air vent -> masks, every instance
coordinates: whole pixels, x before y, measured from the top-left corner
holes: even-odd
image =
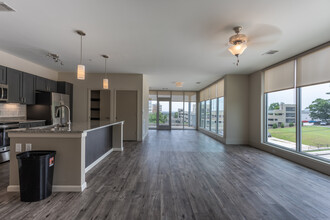
[[[280,51],[277,50],[270,50],[265,53],[262,55],[272,55]]]
[[[3,2],[0,2],[0,12],[14,12],[15,10]]]

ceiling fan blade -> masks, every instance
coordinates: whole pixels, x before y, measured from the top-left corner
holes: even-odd
[[[255,27],[250,30],[249,29],[249,34],[247,34],[248,38],[248,45],[251,46],[257,46],[259,47],[271,45],[277,42],[281,38],[282,32],[280,29],[275,26],[271,25],[263,24],[258,24],[260,25],[255,25]]]

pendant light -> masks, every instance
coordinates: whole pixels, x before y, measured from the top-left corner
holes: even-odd
[[[103,89],[109,89],[109,81],[107,77],[106,79],[107,75],[106,71],[107,63],[107,59],[110,58],[106,55],[102,55],[103,58],[105,58],[105,71],[103,81]]]
[[[81,36],[81,40],[80,61],[79,65],[77,67],[77,79],[81,80],[85,80],[85,67],[82,63],[82,37],[86,35],[83,31],[79,30],[78,30],[75,32]]]

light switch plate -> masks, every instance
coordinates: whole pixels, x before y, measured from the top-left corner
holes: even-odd
[[[16,143],[15,148],[16,153],[17,152],[21,152],[22,150],[22,144],[20,143]]]
[[[31,151],[32,149],[32,144],[30,143],[26,143],[25,146],[25,150],[27,151]]]

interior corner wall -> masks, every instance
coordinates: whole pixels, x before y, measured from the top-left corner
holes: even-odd
[[[0,65],[18,70],[24,72],[39,76],[53,80],[57,81],[58,79],[58,72],[42,66],[26,60],[2,51],[0,51]]]
[[[251,146],[284,158],[294,162],[310,168],[326,174],[330,176],[330,167],[329,163],[319,160],[308,157],[302,154],[297,153],[293,151],[287,150],[283,148],[277,147],[264,143],[263,138],[263,117],[264,113],[263,84],[263,76],[262,72],[257,72],[249,75],[249,95],[248,99],[249,107],[249,112],[248,117],[249,121],[248,125],[249,135],[249,145]]]
[[[142,128],[143,126],[142,135],[142,141],[148,134],[148,130],[149,130],[148,126],[149,118],[149,85],[147,80],[147,76],[145,75],[143,75],[143,100],[142,121]]]
[[[102,81],[105,74],[100,74],[86,73],[86,80],[78,80],[76,77],[76,73],[59,73],[58,80],[69,82],[73,84],[73,120],[76,122],[84,122],[88,121],[88,106],[89,90],[102,90]],[[121,90],[133,91],[137,91],[138,98],[137,103],[137,140],[142,141],[143,126],[142,125],[143,117],[142,119],[143,99],[143,74],[108,74],[110,93],[110,109],[111,113],[110,118],[111,121],[115,121],[116,115],[116,91]]]
[[[225,129],[225,138],[226,144],[232,144],[237,145],[248,144],[249,136],[248,132],[249,112],[249,99],[249,86],[248,75],[227,75],[225,78],[225,97],[224,101],[225,113],[225,119],[224,123]]]

